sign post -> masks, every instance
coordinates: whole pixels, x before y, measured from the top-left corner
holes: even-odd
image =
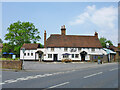
[[[23,54],[23,60],[22,69],[24,69],[24,56],[25,48],[22,48]]]

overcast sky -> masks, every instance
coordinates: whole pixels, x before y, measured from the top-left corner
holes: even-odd
[[[44,30],[48,31],[47,32],[47,37],[49,37],[51,33],[52,34],[60,34],[60,29],[62,25],[66,25],[66,30],[67,34],[74,35],[94,35],[95,30],[96,31],[99,33],[99,37],[104,37],[112,41],[114,45],[117,45],[118,41],[118,3],[116,2],[102,2],[104,3],[98,2],[90,2],[92,3],[84,2],[76,2],[72,3],[68,2],[55,2],[57,3],[51,2],[44,2],[46,3],[40,2],[35,2],[37,3],[29,2],[18,3],[10,2],[11,3],[5,2],[7,3],[2,3],[2,37],[0,33],[0,38],[1,36],[3,40],[4,38],[4,36],[7,32],[7,26],[8,28],[10,24],[18,21],[18,20],[26,22],[27,21],[34,23],[35,27],[39,29],[41,38],[40,43],[44,44],[43,43],[44,38]]]

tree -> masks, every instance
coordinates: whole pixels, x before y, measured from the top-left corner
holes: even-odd
[[[39,32],[37,28],[35,28],[34,24],[29,22],[22,22],[18,21],[12,24],[7,28],[8,32],[5,36],[5,40],[8,40],[9,42],[9,46],[10,44],[13,48],[14,46],[14,52],[18,54],[19,54],[21,46],[25,43],[35,43],[41,39],[39,35],[40,32]]]
[[[14,47],[8,43],[3,43],[2,53],[4,52],[11,53],[9,52],[14,52]]]
[[[104,48],[106,48],[106,43],[109,43],[109,45],[113,45],[112,42],[112,41],[105,39],[107,38],[102,37],[99,39],[101,44],[103,47]]]
[[[2,39],[0,37],[0,43],[3,43]]]

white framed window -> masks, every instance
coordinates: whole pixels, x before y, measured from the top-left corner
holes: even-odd
[[[28,52],[28,57],[30,55]]]
[[[75,54],[75,58],[79,58],[79,54]]]
[[[51,48],[51,51],[54,51],[54,48]]]
[[[72,58],[76,57],[74,56],[76,55],[72,54]]]
[[[69,55],[63,55],[63,58],[69,58]]]
[[[52,58],[52,54],[48,54],[48,58]]]
[[[31,56],[33,56],[33,53],[31,53]]]
[[[68,51],[68,48],[64,48],[64,51]]]

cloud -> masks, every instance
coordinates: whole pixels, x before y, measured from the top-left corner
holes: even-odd
[[[73,26],[77,25],[81,25],[79,24],[83,25],[87,23],[89,23],[95,25],[95,27],[99,27],[95,29],[98,29],[96,30],[100,29],[99,30],[100,35],[106,37],[108,39],[112,40],[116,46],[118,38],[116,37],[118,37],[117,34],[118,33],[117,29],[117,25],[116,25],[118,21],[117,22],[118,12],[118,8],[114,7],[115,6],[104,7],[97,9],[95,5],[91,5],[93,6],[87,6],[84,11],[84,12],[79,15],[75,18],[75,20],[69,22],[69,25]],[[111,34],[112,36],[112,37],[110,36]]]
[[[89,14],[86,12],[84,12],[84,13],[76,17],[78,18],[73,22],[70,22],[70,25],[82,24],[85,23],[86,19],[89,18]]]
[[[114,6],[99,8],[101,9],[96,9],[96,6],[94,5],[90,6],[87,6],[84,12],[78,16],[77,17],[75,21],[72,21],[68,23],[71,25],[83,24],[88,20],[89,20],[93,23],[99,26],[104,25],[107,23],[108,26],[113,27],[114,27],[114,22],[113,24],[114,21],[117,17],[117,8],[113,7]]]

